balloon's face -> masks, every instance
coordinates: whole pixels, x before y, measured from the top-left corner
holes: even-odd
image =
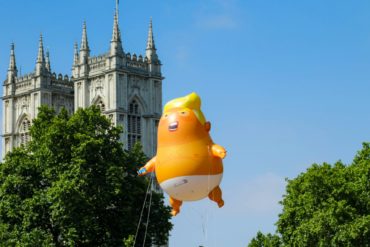
[[[158,130],[159,143],[164,142],[180,142],[185,139],[192,138],[199,138],[204,136],[208,134],[205,127],[200,123],[193,111],[187,108],[174,108],[162,115],[159,123]]]

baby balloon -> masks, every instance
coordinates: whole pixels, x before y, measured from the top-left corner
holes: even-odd
[[[170,197],[170,203],[172,207],[172,213],[174,216],[178,214],[183,201],[192,201],[199,200],[207,196],[221,207],[225,204],[222,198],[222,192],[219,186],[222,178],[223,170],[222,160],[226,155],[226,150],[221,146],[213,143],[209,133],[211,126],[210,122],[207,122],[200,108],[201,104],[200,98],[196,93],[192,93],[187,96],[175,99],[170,101],[166,104],[158,126],[158,142],[157,155],[150,160],[146,165],[139,170],[139,175],[144,175],[150,172],[155,172],[158,181],[161,187]]]

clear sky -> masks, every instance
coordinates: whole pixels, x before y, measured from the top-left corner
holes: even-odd
[[[189,247],[203,245],[207,247],[245,247],[257,231],[274,232],[276,220],[281,209],[278,203],[284,192],[286,178],[293,178],[313,163],[332,162],[339,160],[349,163],[363,142],[370,139],[370,0],[326,0],[286,1],[268,0],[185,0],[120,0],[120,24],[125,52],[144,54],[149,20],[153,16],[154,35],[159,56],[163,64],[163,102],[196,91],[203,99],[203,109],[207,119],[212,122],[212,133],[214,141],[228,149],[228,156],[224,161],[225,172],[221,187],[224,193],[225,206],[221,209],[207,200],[184,204],[181,213],[173,219],[174,227],[170,239],[170,247]],[[107,52],[112,31],[114,0],[65,0],[61,1],[33,0],[0,1],[1,18],[0,27],[0,76],[5,80],[9,59],[10,42],[15,42],[17,67],[24,74],[33,71],[36,61],[39,33],[44,35],[44,44],[50,51],[52,70],[58,73],[70,74],[73,57],[73,42],[81,40],[82,22],[86,19],[88,36],[92,56]]]

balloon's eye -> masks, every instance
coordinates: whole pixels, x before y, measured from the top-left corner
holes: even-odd
[[[168,114],[165,114],[164,117],[167,118],[168,116]]]
[[[184,115],[187,113],[184,111],[182,111],[181,114]]]

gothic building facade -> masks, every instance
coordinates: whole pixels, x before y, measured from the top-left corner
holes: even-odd
[[[156,131],[162,108],[162,84],[161,63],[157,55],[153,36],[152,21],[150,20],[145,56],[132,54],[123,50],[118,20],[118,5],[114,15],[112,37],[110,43],[110,48],[107,53],[97,56],[91,56],[89,47],[86,23],[83,24],[82,37],[80,47],[75,43],[72,76],[57,74],[51,70],[49,52],[44,53],[42,36],[40,36],[38,53],[34,72],[18,77],[14,44],[11,44],[10,59],[7,77],[3,84],[3,119],[2,152],[3,156],[14,148],[30,140],[29,131],[33,119],[37,117],[38,107],[44,104],[54,108],[58,112],[63,106],[71,113],[78,109],[96,105],[100,108],[103,114],[110,118],[113,124],[123,126],[123,132],[121,138],[125,148],[130,149],[137,142],[141,142],[145,153],[149,156],[155,155],[156,145]]]

